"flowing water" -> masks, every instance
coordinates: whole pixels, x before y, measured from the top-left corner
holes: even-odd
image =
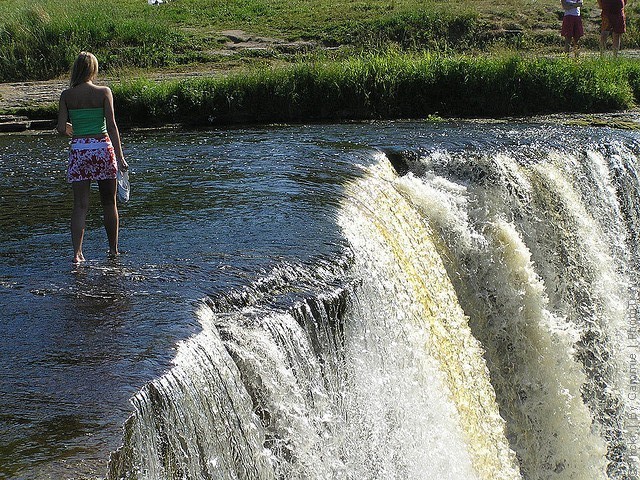
[[[71,196],[64,179],[65,140],[50,136],[3,136],[0,145],[0,479],[105,478],[114,479],[520,479],[629,480],[638,478],[638,364],[640,329],[638,266],[640,239],[640,136],[635,133],[543,123],[446,123],[386,122],[337,125],[293,126],[194,132],[146,132],[125,135],[132,185],[132,200],[121,208],[121,257],[108,259],[95,191],[85,241],[86,265],[72,267],[68,224]]]

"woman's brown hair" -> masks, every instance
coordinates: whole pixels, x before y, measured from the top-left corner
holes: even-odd
[[[85,82],[93,80],[97,76],[98,70],[98,62],[96,57],[90,52],[82,51],[77,57],[73,65],[70,81],[70,86],[73,87]]]

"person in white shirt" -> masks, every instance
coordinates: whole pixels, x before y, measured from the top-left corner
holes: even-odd
[[[582,0],[561,0],[562,6],[564,10],[563,20],[561,30],[561,34],[564,38],[564,49],[567,54],[569,54],[572,48],[576,57],[578,56],[579,48],[579,40],[584,34],[583,26],[580,12],[580,8],[583,4]]]

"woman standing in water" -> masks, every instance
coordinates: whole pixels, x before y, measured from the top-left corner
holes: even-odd
[[[70,88],[63,91],[60,98],[57,129],[60,134],[72,137],[70,147],[67,179],[72,185],[74,200],[71,222],[71,229],[75,264],[84,261],[82,246],[89,201],[90,182],[95,179],[98,183],[104,216],[104,224],[108,239],[110,255],[118,255],[118,239],[119,219],[116,201],[117,184],[116,177],[118,169],[125,171],[129,168],[124,158],[118,128],[115,120],[112,91],[107,87],[99,86],[93,84],[98,72],[98,62],[95,56],[88,52],[81,52],[74,63],[70,80]]]

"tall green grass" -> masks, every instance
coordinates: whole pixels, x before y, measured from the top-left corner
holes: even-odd
[[[16,6],[0,19],[0,81],[8,81],[52,78],[67,72],[75,56],[81,50],[89,50],[97,54],[103,68],[108,70],[114,67],[160,67],[210,59],[208,52],[221,48],[215,30],[241,28],[282,38],[311,38],[324,45],[346,44],[365,49],[381,49],[393,43],[404,49],[425,49],[440,50],[469,48],[486,46],[477,15],[461,8],[444,12],[441,6],[429,5],[416,9],[416,0],[405,0],[406,5],[385,9],[374,1],[363,11],[354,4],[344,11],[344,15],[330,18],[329,2],[299,2],[300,10],[294,13],[284,1],[265,2],[261,0],[225,1],[182,0],[169,3],[158,8],[150,7],[142,0],[136,6],[129,0],[75,0],[59,3],[47,0],[40,3],[27,3],[23,6]]]
[[[53,78],[67,71],[80,50],[88,50],[97,54],[102,67],[108,69],[121,66],[152,67],[165,66],[177,62],[181,56],[189,55],[189,40],[185,35],[162,24],[141,18],[122,18],[115,5],[110,5],[105,1],[98,1],[95,8],[72,11],[62,11],[53,16],[38,4],[15,11],[0,22],[0,81],[9,81]]]
[[[481,49],[487,47],[493,39],[488,30],[488,26],[481,21],[478,14],[472,11],[458,11],[444,10],[440,7],[432,6],[418,10],[390,13],[349,26],[349,30],[343,35],[342,43],[350,43],[372,48],[380,47],[385,48],[392,43],[404,50],[428,50],[437,51]]]
[[[53,78],[67,72],[74,57],[81,50],[90,50],[97,54],[103,68],[108,70],[114,67],[157,68],[194,62],[221,61],[218,54],[223,40],[218,32],[229,29],[241,29],[251,33],[289,40],[304,39],[316,41],[321,46],[349,45],[358,50],[385,50],[391,43],[404,50],[465,51],[490,47],[496,26],[489,25],[475,9],[473,1],[452,3],[444,0],[375,0],[340,2],[328,0],[172,0],[159,7],[151,7],[143,0],[0,0],[0,81],[6,81]],[[280,54],[276,51],[267,55],[274,58]],[[512,8],[498,7],[510,12]]]
[[[387,54],[366,56],[345,61],[308,63],[285,68],[256,71],[248,74],[157,83],[145,79],[113,86],[119,116],[127,124],[159,125],[169,123],[184,123],[193,125],[362,119],[421,118],[430,115],[476,117],[508,116],[563,112],[599,112],[629,109],[640,96],[640,66],[637,62],[592,61],[577,62],[566,59],[533,59],[520,57],[484,58],[461,56]]]

